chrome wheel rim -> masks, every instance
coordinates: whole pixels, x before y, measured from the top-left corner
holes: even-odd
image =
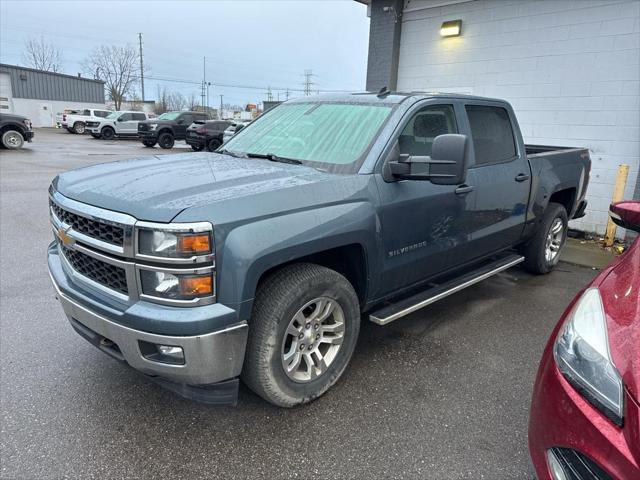
[[[21,137],[18,133],[14,132],[8,132],[8,133],[5,138],[5,140],[7,144],[10,148],[16,148],[20,146],[22,141]]]
[[[558,260],[564,237],[564,225],[562,219],[556,218],[553,222],[547,236],[545,251],[545,258],[548,263],[554,263]]]
[[[290,321],[283,337],[281,352],[281,362],[286,375],[294,381],[303,383],[312,381],[326,372],[335,359],[342,345],[345,331],[345,317],[342,309],[338,302],[327,297],[318,297],[301,307]]]

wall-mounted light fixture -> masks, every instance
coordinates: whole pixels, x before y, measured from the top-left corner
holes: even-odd
[[[441,26],[440,33],[441,37],[447,37],[460,36],[461,30],[462,20],[455,20],[451,21],[447,21],[443,22]]]

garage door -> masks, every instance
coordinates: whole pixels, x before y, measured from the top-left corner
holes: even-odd
[[[9,113],[13,112],[12,103],[12,97],[11,82],[9,74],[5,73],[0,73],[0,113]]]

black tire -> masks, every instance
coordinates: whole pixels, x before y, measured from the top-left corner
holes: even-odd
[[[545,274],[550,272],[558,263],[562,249],[566,241],[568,226],[568,217],[565,207],[557,203],[550,202],[545,211],[543,219],[534,237],[526,244],[522,247],[521,251],[525,258],[524,265],[526,269],[532,273],[539,274]],[[562,230],[557,249],[557,253],[550,261],[547,257],[548,238],[557,219],[562,223]]]
[[[202,151],[204,147],[199,145],[191,145],[192,150],[193,150],[197,152]]]
[[[220,147],[221,143],[218,139],[210,139],[207,145],[207,149],[209,152],[213,152],[214,151],[218,148]]]
[[[78,121],[74,123],[73,128],[74,133],[79,134],[84,134],[85,132],[85,123],[80,121]]]
[[[282,407],[290,407],[310,402],[324,393],[337,381],[344,371],[351,358],[358,338],[360,323],[360,312],[358,298],[351,284],[345,277],[333,270],[315,264],[301,263],[285,267],[271,275],[261,283],[257,293],[250,322],[249,335],[242,376],[246,385],[263,398],[273,404]],[[344,317],[344,330],[342,343],[326,371],[313,379],[302,383],[290,378],[285,372],[281,356],[286,331],[295,314],[307,303],[319,297],[326,297],[335,301],[341,307]]]
[[[151,141],[145,140],[146,141],[142,141],[143,145],[146,147],[150,148],[154,147],[156,143],[155,141]]]
[[[8,129],[1,133],[1,143],[3,148],[13,150],[20,149],[24,144],[24,138],[22,134],[17,130]]]
[[[165,149],[169,149],[173,148],[175,142],[174,137],[171,133],[166,132],[159,135],[158,139],[158,143],[161,148]]]
[[[113,128],[111,127],[104,127],[101,131],[101,137],[106,140],[112,140],[115,136],[115,132]]]

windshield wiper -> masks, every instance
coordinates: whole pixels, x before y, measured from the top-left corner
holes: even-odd
[[[248,158],[247,154],[243,152],[238,152],[225,149],[223,149],[218,151],[218,150],[214,151],[214,153],[224,154],[229,155],[236,158]]]
[[[246,157],[251,158],[257,158],[266,159],[275,162],[285,163],[289,164],[302,165],[302,161],[293,158],[281,157],[271,153],[266,154],[248,153],[247,152]]]

